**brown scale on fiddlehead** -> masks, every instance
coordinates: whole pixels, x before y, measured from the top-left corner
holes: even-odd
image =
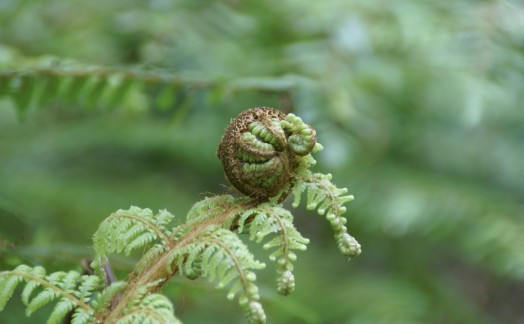
[[[313,128],[306,124],[298,117],[292,114],[287,115],[273,108],[262,107],[247,110],[231,121],[225,132],[218,149],[217,154],[222,163],[227,177],[233,186],[246,195],[257,199],[261,201],[266,200],[281,193],[280,200],[284,199],[289,192],[281,192],[285,185],[293,181],[293,175],[298,165],[298,159],[310,153],[316,145],[316,132]]]

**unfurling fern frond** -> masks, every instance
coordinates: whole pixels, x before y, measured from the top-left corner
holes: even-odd
[[[317,210],[318,214],[325,215],[335,233],[335,238],[340,252],[344,255],[351,257],[358,256],[361,252],[361,246],[352,236],[348,234],[346,224],[347,220],[343,215],[346,211],[345,203],[354,200],[353,195],[346,195],[348,191],[346,188],[337,188],[331,181],[331,174],[327,174],[313,173],[308,170],[302,170],[297,182],[293,190],[294,198],[292,206],[297,208],[300,203],[302,194],[306,192],[306,208],[309,210]]]
[[[237,235],[229,230],[221,228],[218,226],[212,225],[207,227],[184,246],[172,252],[167,270],[174,268],[171,264],[175,264],[182,273],[192,279],[195,272],[199,272],[211,282],[216,282],[217,288],[224,288],[229,285],[228,299],[233,299],[238,295],[239,303],[244,310],[250,322],[255,323],[265,323],[265,315],[259,302],[260,298],[257,287],[254,283],[256,276],[250,269],[264,269],[265,264],[256,261],[243,242],[239,239]]]
[[[264,244],[263,248],[267,250],[271,249],[275,249],[270,256],[270,261],[277,261],[277,291],[285,296],[294,290],[294,283],[293,266],[292,262],[296,260],[296,254],[291,251],[296,250],[305,251],[309,240],[303,237],[296,229],[293,224],[293,217],[290,212],[279,205],[267,202],[260,204],[256,207],[245,211],[240,217],[238,221],[239,227],[237,232],[249,231],[250,239],[259,242],[263,241],[268,235],[275,234],[273,238]]]
[[[82,275],[76,271],[64,272],[57,272],[47,275],[44,268],[38,266],[33,268],[25,265],[21,265],[11,271],[0,272],[0,311],[4,308],[18,284],[25,280],[26,283],[21,296],[23,302],[26,306],[26,315],[29,316],[35,311],[44,306],[52,302],[57,302],[47,322],[48,323],[60,323],[68,313],[74,310],[72,323],[88,323],[97,322],[94,308],[89,304],[94,294],[103,288],[103,282],[98,276],[92,275]]]

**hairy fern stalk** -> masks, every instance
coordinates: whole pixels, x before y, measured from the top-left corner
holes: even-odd
[[[91,275],[82,275],[76,271],[47,273],[44,268],[21,265],[10,271],[0,272],[0,311],[4,308],[18,285],[24,285],[21,295],[28,316],[46,304],[56,303],[47,323],[61,323],[66,316],[72,314],[72,323],[179,323],[170,299],[158,292],[177,274],[192,280],[202,277],[215,284],[217,288],[227,288],[227,299],[237,299],[249,323],[264,323],[266,319],[256,284],[255,270],[263,269],[265,264],[257,260],[238,236],[246,233],[252,241],[263,244],[263,248],[270,251],[269,259],[277,263],[277,291],[284,295],[291,293],[295,286],[293,263],[297,257],[294,251],[304,251],[309,241],[300,234],[294,226],[292,213],[281,205],[288,194],[294,194],[293,207],[297,207],[304,199],[307,208],[325,216],[333,228],[339,251],[350,258],[361,253],[361,248],[357,241],[347,233],[344,204],[354,199],[345,188],[337,188],[331,181],[331,175],[311,172],[310,168],[316,164],[311,154],[321,150],[322,146],[316,142],[316,131],[292,113],[287,115],[270,108],[256,108],[247,111],[232,121],[223,138],[218,153],[230,183],[245,195],[219,195],[207,198],[195,204],[188,213],[185,222],[174,226],[174,216],[164,209],[155,214],[151,210],[136,207],[116,211],[102,222],[93,237],[95,257],[91,265],[95,273]],[[126,281],[108,281],[104,265],[108,263],[111,254],[129,254],[136,250],[145,251]]]

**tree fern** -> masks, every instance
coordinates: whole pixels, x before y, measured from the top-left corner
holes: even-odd
[[[95,258],[91,265],[96,275],[82,275],[75,271],[46,274],[44,268],[21,265],[14,270],[0,273],[0,308],[4,307],[17,285],[23,281],[27,282],[22,297],[28,315],[44,305],[55,301],[56,305],[49,319],[49,323],[57,323],[72,311],[72,323],[100,322],[135,323],[177,323],[172,302],[158,291],[177,274],[192,280],[203,277],[221,289],[228,289],[227,298],[231,300],[236,298],[250,323],[264,323],[267,319],[260,300],[254,270],[264,269],[265,263],[258,262],[239,237],[243,233],[249,234],[250,240],[260,243],[264,241],[263,248],[270,251],[269,260],[277,262],[277,291],[284,295],[291,293],[295,286],[293,263],[297,257],[294,251],[304,251],[309,241],[294,228],[292,214],[282,206],[282,201],[293,191],[294,197],[293,207],[298,205],[304,192],[308,209],[316,209],[319,214],[325,215],[334,230],[339,250],[345,255],[352,257],[360,253],[360,245],[347,233],[344,204],[352,200],[353,196],[347,194],[347,189],[338,189],[331,181],[331,176],[309,171],[316,164],[311,154],[323,148],[316,141],[316,131],[293,114],[286,115],[270,107],[250,109],[236,118],[228,128],[218,151],[219,158],[224,162],[226,174],[234,186],[246,195],[220,195],[203,199],[192,207],[183,223],[173,224],[174,216],[165,210],[154,213],[149,209],[134,207],[113,213],[102,222],[93,236]],[[116,281],[106,273],[111,253],[129,254],[142,250],[142,256],[126,281]],[[39,289],[39,293],[31,297]]]

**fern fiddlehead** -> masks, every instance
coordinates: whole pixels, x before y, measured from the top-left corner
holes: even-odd
[[[293,207],[298,207],[302,193],[306,192],[307,209],[316,210],[321,215],[325,215],[335,233],[335,238],[340,252],[344,255],[351,257],[361,254],[360,244],[347,232],[344,203],[353,200],[353,195],[347,195],[347,188],[337,188],[331,181],[331,175],[312,173],[309,169],[317,163],[310,153],[315,153],[323,149],[316,139],[316,131],[294,114],[285,114],[273,108],[261,107],[247,110],[231,121],[226,130],[218,149],[217,154],[223,165],[226,176],[234,187],[257,202],[257,206],[246,211],[235,222],[240,225],[238,232],[245,230],[250,233],[250,239],[259,242],[268,234],[275,232],[277,236],[263,246],[268,249],[276,248],[270,259],[277,262],[277,284],[279,293],[286,295],[294,290],[294,279],[292,262],[297,257],[290,249],[305,250],[309,240],[305,238],[294,228],[292,215],[279,204],[293,191],[294,197]]]
[[[287,115],[273,108],[262,107],[247,110],[234,119],[227,128],[218,149],[217,154],[223,165],[225,173],[231,184],[241,192],[247,195],[262,201],[274,196],[291,180],[294,173],[299,165],[298,158],[309,154],[316,145],[316,131],[308,125],[302,122],[300,118],[292,114]],[[288,193],[283,193],[279,198],[284,199]]]

